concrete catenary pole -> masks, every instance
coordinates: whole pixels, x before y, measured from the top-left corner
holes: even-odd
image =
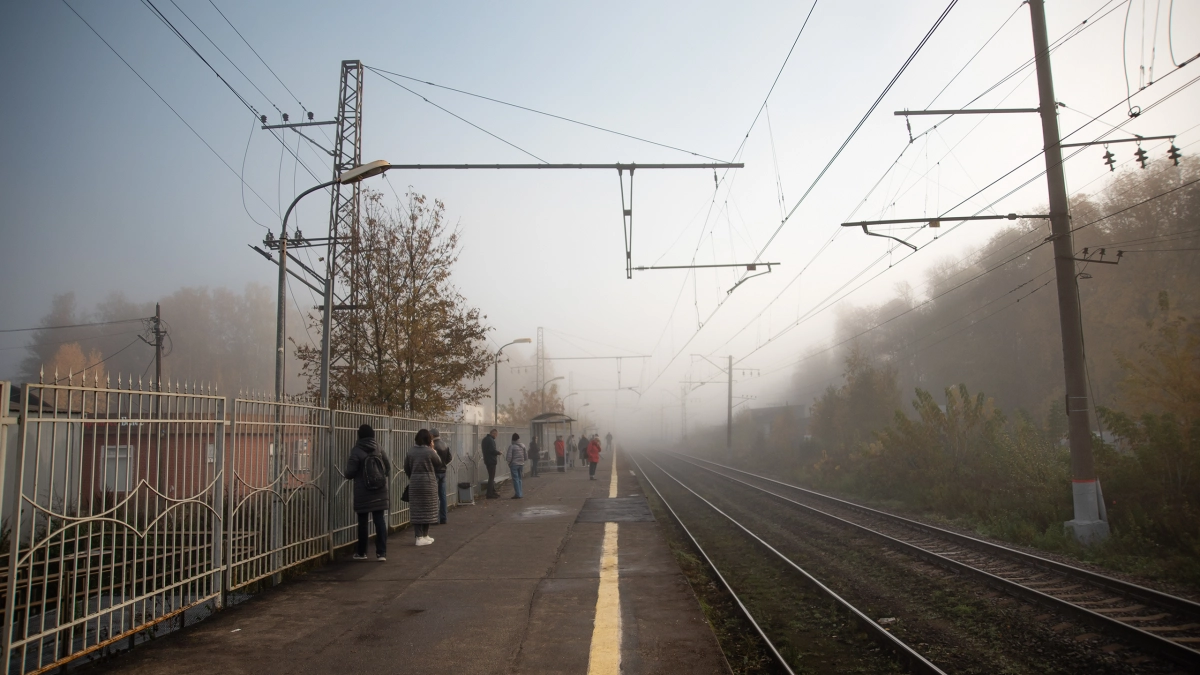
[[[1067,193],[1062,158],[1044,6],[1044,0],[1029,0],[1039,94],[1039,108],[1043,132],[1050,215],[1065,373],[1066,411],[1068,415],[1073,487],[1074,519],[1066,523],[1078,540],[1086,543],[1105,539],[1109,532],[1108,523],[1100,518],[1098,484],[1093,459],[1087,379],[1084,355],[1082,325]]]
[[[275,400],[282,402],[284,394],[286,339],[286,309],[287,239],[285,229],[281,229],[281,233],[278,240],[279,244],[277,315],[277,328],[275,374]]]
[[[154,322],[155,342],[155,391],[162,392],[162,352],[164,332],[162,328],[160,303],[156,303],[156,309]]]

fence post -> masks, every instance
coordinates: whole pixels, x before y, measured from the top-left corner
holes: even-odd
[[[228,405],[228,399],[224,398],[218,404],[218,422],[214,437],[214,470],[217,477],[214,486],[214,519],[212,563],[216,577],[216,586],[219,591],[217,603],[218,608],[226,607],[228,598],[227,582],[229,557],[224,541],[228,529],[225,522],[229,512],[225,508],[225,493],[227,481],[227,475],[225,471],[225,457]]]
[[[325,493],[326,497],[325,524],[328,557],[330,562],[335,561],[333,534],[333,510],[335,502],[334,495],[336,467],[334,463],[334,444],[336,437],[336,414],[331,405],[324,410],[327,417],[326,434],[324,448],[324,459],[326,479]]]

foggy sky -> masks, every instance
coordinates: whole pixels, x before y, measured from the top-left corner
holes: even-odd
[[[656,432],[662,419],[677,421],[679,381],[711,378],[717,370],[692,354],[739,358],[819,304],[882,253],[897,249],[866,275],[896,265],[846,300],[858,304],[882,301],[904,280],[922,295],[925,268],[978,246],[997,227],[984,222],[959,227],[919,254],[839,227],[909,141],[905,123],[892,110],[924,108],[1014,10],[1017,14],[936,102],[938,108],[962,106],[1032,56],[1028,11],[1016,3],[962,2],[957,6],[853,142],[762,255],[783,265],[727,295],[739,273],[659,271],[624,278],[620,199],[616,172],[395,172],[366,184],[389,195],[411,189],[442,200],[463,233],[463,252],[454,278],[468,300],[486,314],[496,346],[545,328],[549,356],[652,355],[622,361],[621,384],[643,392],[616,394],[615,362],[555,362],[601,425],[611,425],[616,405],[629,432]],[[300,156],[317,177],[306,174],[217,78],[139,2],[73,0],[72,4],[216,150],[263,199],[242,191],[237,178],[61,1],[13,5],[0,25],[3,148],[7,157],[0,174],[0,330],[35,326],[55,294],[73,290],[86,308],[115,290],[148,302],[183,286],[274,284],[275,270],[246,246],[261,240],[296,193],[329,177],[328,159],[301,141]],[[323,120],[335,114],[339,63],[346,59],[550,112],[716,157],[732,159],[809,10],[809,3],[464,3],[451,6],[390,3],[232,3],[217,4],[305,106]],[[819,3],[769,101],[739,157],[747,169],[730,173],[715,194],[712,171],[638,172],[634,181],[634,265],[751,261],[946,5],[944,1]],[[954,118],[912,145],[855,219],[935,216],[1031,157],[1042,147],[1036,115]],[[1131,85],[1136,91],[1153,54],[1155,79],[1171,70],[1166,17],[1149,4],[1106,16],[1053,54],[1061,125],[1065,134],[1124,98],[1122,30]],[[400,163],[535,162],[368,71],[365,77],[363,159]],[[689,162],[698,158],[403,80],[432,100],[548,162]],[[177,2],[270,98],[263,97],[166,0],[155,3],[249,102],[278,123],[273,103],[297,120],[303,110],[206,1]],[[1197,152],[1200,89],[1188,88],[1116,134],[1177,134],[1185,153]],[[767,371],[829,341],[833,310],[823,312],[738,365]],[[1200,52],[1200,6],[1178,2],[1172,25],[1176,61]],[[1067,163],[1068,188],[1093,193],[1109,179],[1098,147]],[[1095,0],[1050,2],[1047,11],[1052,41],[1105,5]],[[1031,67],[973,106],[1037,106]],[[789,395],[787,370],[757,379],[739,378],[738,393],[758,396],[752,405],[781,404]],[[1040,157],[955,212],[972,214],[1045,168]],[[1045,207],[1045,183],[1037,180],[995,206],[997,212],[1040,213]],[[309,236],[325,235],[329,200],[314,194],[299,207],[296,223]],[[709,385],[692,394],[688,415],[723,420],[724,388]],[[0,333],[0,378],[15,374],[28,333]],[[1194,77],[1185,68],[1133,99],[1144,107]],[[501,372],[509,387],[533,381],[532,373]],[[803,274],[759,320],[752,320],[802,269]],[[1090,140],[1109,127],[1096,122],[1071,140]],[[1102,119],[1119,125],[1128,115],[1120,106]],[[1164,161],[1165,146],[1146,144],[1153,161]],[[941,118],[912,118],[916,134]],[[533,345],[507,348],[528,363]],[[698,326],[722,300],[727,302],[697,334]],[[1112,146],[1122,162],[1135,148]],[[913,239],[921,245],[934,235],[927,229]],[[297,285],[302,304],[317,303]],[[295,151],[297,135],[282,135]]]

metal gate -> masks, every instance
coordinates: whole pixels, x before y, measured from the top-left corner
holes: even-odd
[[[5,476],[10,524],[3,643],[6,672],[39,673],[149,628],[204,602],[219,601],[221,589],[222,498],[225,432],[225,398],[177,384],[164,393],[96,383],[90,387],[62,377],[64,382],[26,385],[18,408],[22,417],[16,475]]]

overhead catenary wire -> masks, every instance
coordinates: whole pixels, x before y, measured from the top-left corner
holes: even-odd
[[[413,95],[418,97],[434,107],[448,114],[495,139],[544,164],[548,163],[547,161],[511,142],[453,112],[406,86],[381,73],[375,69],[371,69],[387,81],[408,92]]]
[[[399,73],[370,66],[364,66],[369,70],[381,75],[390,75],[410,81],[449,91],[544,116],[637,141],[718,162],[723,160],[690,150],[607,128],[555,114],[452,87],[435,83]]]
[[[234,169],[213,147],[121,54],[73,7],[65,0],[60,0],[95,35],[142,82],[205,146],[226,168],[238,178],[242,186],[249,189],[266,207],[274,212],[274,208],[251,186],[245,181],[243,174]]]
[[[808,188],[781,222],[755,256],[755,263],[759,260],[791,217],[824,176],[856,134],[922,49],[956,4],[958,0],[951,0],[932,26],[874,102],[863,117]],[[647,390],[657,382],[683,350],[687,348],[707,323],[724,305],[722,300],[714,309],[707,319],[699,324],[698,328],[669,360],[647,386]],[[747,277],[744,273],[738,283]],[[767,99],[764,99],[763,107],[765,108]],[[741,146],[745,146],[745,138]]]

